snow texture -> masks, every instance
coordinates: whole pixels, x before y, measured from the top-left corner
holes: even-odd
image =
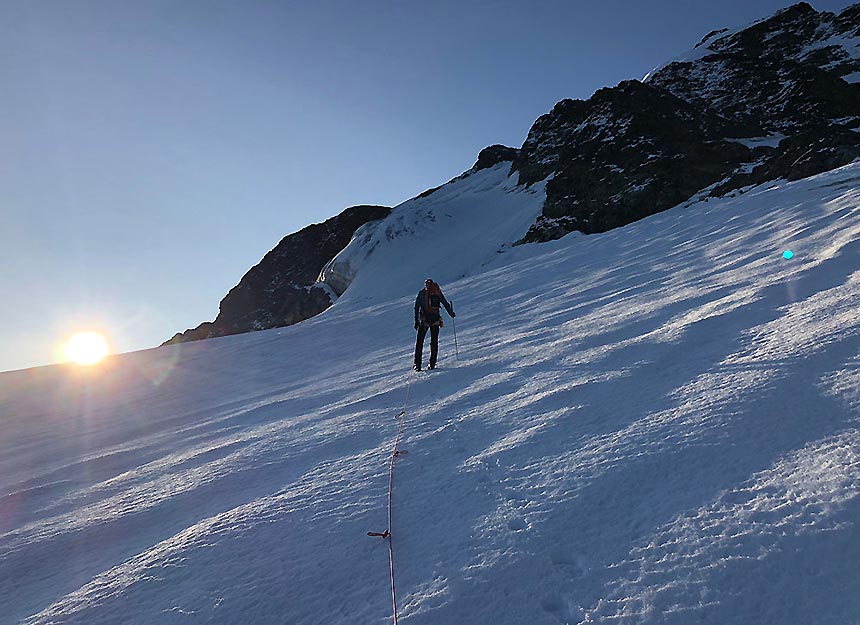
[[[756,137],[740,139],[735,139],[729,138],[728,141],[733,141],[741,144],[751,149],[759,147],[766,147],[777,148],[782,139],[787,138],[781,133],[775,133],[764,137]]]
[[[380,624],[392,622],[387,543],[365,532],[385,530],[389,458],[401,408],[406,405],[404,455],[395,462],[392,532],[400,621],[416,625],[470,624],[853,624],[860,614],[860,264],[860,162],[801,181],[772,183],[726,198],[680,207],[606,233],[488,252],[519,218],[528,223],[543,198],[514,189],[501,170],[480,173],[400,207],[372,236],[377,247],[356,268],[350,289],[328,311],[299,325],[116,356],[94,370],[57,366],[0,374],[0,620],[5,624]],[[436,276],[457,307],[458,360],[449,320],[442,330],[440,371],[411,374],[412,300],[426,273]]]
[[[323,269],[321,281],[334,283],[333,288],[341,293],[349,284],[356,283],[342,296],[348,300],[377,301],[405,295],[420,288],[427,277],[444,284],[479,270],[502,249],[523,236],[540,213],[546,196],[543,182],[529,187],[517,186],[518,174],[508,175],[511,162],[501,162],[495,166],[455,179],[428,196],[411,199],[394,208],[387,218],[359,229],[348,246]]]

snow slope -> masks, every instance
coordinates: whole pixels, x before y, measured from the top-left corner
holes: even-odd
[[[467,173],[440,187],[429,195],[408,200],[393,209],[387,219],[367,224],[357,231],[349,245],[331,261],[321,274],[323,283],[331,282],[338,293],[351,286],[342,296],[352,302],[369,302],[390,299],[418,291],[428,276],[443,284],[478,272],[499,253],[524,236],[541,211],[546,198],[544,181],[529,187],[517,186],[519,173],[508,176],[512,162],[506,161],[486,169]]]
[[[322,315],[288,328],[185,344],[119,356],[94,371],[52,367],[0,374],[0,623],[129,623],[380,624],[392,622],[388,545],[365,532],[385,530],[389,456],[403,405],[405,433],[394,479],[393,542],[400,621],[416,625],[605,623],[846,624],[860,619],[860,287],[860,162],[803,181],[762,186],[730,198],[674,209],[608,233],[507,249],[452,283],[454,266],[426,268],[424,255],[402,255],[396,268],[376,266],[373,285],[438,272],[447,294],[458,302],[459,361],[453,352],[451,323],[443,329],[441,371],[410,374],[413,284],[342,299]]]

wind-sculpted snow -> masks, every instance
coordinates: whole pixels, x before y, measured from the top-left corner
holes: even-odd
[[[609,232],[493,251],[480,241],[461,258],[462,233],[449,233],[438,221],[422,224],[395,210],[391,218],[414,231],[379,244],[353,280],[364,296],[343,297],[323,314],[295,326],[117,356],[98,369],[45,368],[0,375],[0,622],[15,624],[390,624],[391,602],[387,544],[365,532],[385,530],[389,455],[406,395],[404,455],[396,459],[392,526],[400,621],[416,625],[609,623],[846,624],[860,613],[860,323],[860,162],[801,181],[769,183],[730,197],[679,207]],[[450,321],[442,328],[440,370],[410,375],[413,295],[427,272],[441,276],[446,295],[457,302],[458,361]],[[513,186],[498,197],[538,211],[540,201]],[[402,252],[432,239],[445,261]],[[380,272],[399,253],[388,283],[373,284],[364,271]],[[468,184],[499,184],[504,174],[491,168]],[[453,185],[423,198],[462,207],[445,196]],[[450,219],[468,225],[468,211]],[[459,264],[479,255],[481,266]]]
[[[358,231],[349,244],[322,270],[321,279],[340,293],[350,286],[344,297],[351,300],[378,301],[418,292],[427,276],[443,284],[476,272],[500,252],[522,237],[539,213],[545,199],[544,183],[525,188],[517,185],[519,175],[509,175],[511,161],[503,161],[488,168],[468,172],[435,190],[432,194],[411,199],[394,208],[387,218]]]

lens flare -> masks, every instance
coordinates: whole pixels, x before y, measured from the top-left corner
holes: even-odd
[[[74,334],[66,343],[63,349],[63,354],[66,361],[70,361],[80,365],[92,365],[96,364],[105,358],[110,352],[109,346],[106,339],[102,334],[92,331],[85,331]]]

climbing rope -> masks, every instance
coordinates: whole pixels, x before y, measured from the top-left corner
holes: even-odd
[[[392,534],[392,501],[394,466],[394,462],[396,458],[409,452],[399,449],[399,444],[402,437],[404,426],[404,419],[409,398],[409,392],[413,378],[413,372],[409,373],[406,389],[406,397],[401,411],[397,416],[399,423],[399,429],[389,461],[389,481],[387,501],[388,513],[388,528],[383,532],[367,532],[368,536],[380,537],[387,540],[389,549],[389,558],[393,612],[393,624],[397,625],[398,620],[395,581],[394,560]]]

